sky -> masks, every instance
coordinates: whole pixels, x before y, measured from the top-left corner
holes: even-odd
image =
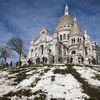
[[[40,33],[40,31],[43,27],[48,28],[49,32],[49,34],[53,34],[57,25],[58,21],[64,14],[64,8],[67,2],[67,4],[69,8],[69,11],[70,15],[76,17],[78,21],[78,23],[83,30],[87,30],[88,34],[89,34],[91,39],[99,44],[100,44],[100,0],[0,0],[0,46],[5,44],[11,37],[16,37],[14,36],[20,37],[22,38],[24,42],[26,47],[28,47],[30,42],[34,36],[35,38],[39,37]]]

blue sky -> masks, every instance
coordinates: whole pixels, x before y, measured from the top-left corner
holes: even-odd
[[[10,38],[14,36],[18,36],[22,38],[24,41],[26,46],[28,46],[30,41],[31,40],[33,36],[38,38],[40,30],[44,27],[48,28],[49,32],[49,34],[53,34],[54,31],[58,21],[60,17],[64,15],[64,8],[66,4],[67,3],[69,7],[69,11],[71,16],[73,16],[77,17],[78,23],[84,31],[86,29],[92,40],[94,40],[98,42],[99,45],[100,41],[100,0],[0,0],[0,45],[4,45],[9,39]]]

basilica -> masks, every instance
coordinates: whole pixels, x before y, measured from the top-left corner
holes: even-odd
[[[96,59],[96,43],[91,41],[89,36],[87,32],[82,30],[79,26],[76,18],[69,15],[69,10],[67,5],[66,4],[64,14],[59,20],[54,32],[52,36],[49,34],[48,33],[48,29],[44,28],[40,31],[40,35],[38,39],[33,38],[31,42],[30,43],[28,58],[34,63],[39,63],[37,64],[46,63],[50,64],[53,63],[55,64],[60,63],[72,63],[77,64],[81,63],[88,64],[95,63]]]

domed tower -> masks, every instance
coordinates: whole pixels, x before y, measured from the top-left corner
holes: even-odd
[[[70,35],[69,33],[70,40],[68,41],[70,41],[70,45],[77,44],[79,45],[80,44],[84,42],[84,35],[80,27],[78,26],[76,16],[74,19],[74,24],[71,29],[70,31]]]
[[[69,39],[69,34],[72,27],[74,23],[74,17],[73,17],[69,15],[68,7],[66,4],[65,9],[64,16],[62,16],[58,22],[56,29],[56,31],[58,34],[58,38],[60,42],[63,42],[67,47]]]
[[[80,28],[77,23],[77,18],[75,16],[74,21],[74,23],[72,27],[70,32],[70,36],[78,35],[82,35],[82,32]]]

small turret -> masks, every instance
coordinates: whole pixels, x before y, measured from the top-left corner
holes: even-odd
[[[45,41],[47,39],[48,29],[44,28],[43,28],[40,33],[40,37],[41,41]]]
[[[31,41],[31,45],[34,45],[35,41],[35,38],[33,36],[33,39]]]
[[[48,32],[48,30],[47,29],[43,27],[43,28],[40,33],[40,35],[45,34],[49,33]]]
[[[86,40],[89,39],[90,39],[89,35],[88,35],[86,30],[84,30],[84,36]]]

